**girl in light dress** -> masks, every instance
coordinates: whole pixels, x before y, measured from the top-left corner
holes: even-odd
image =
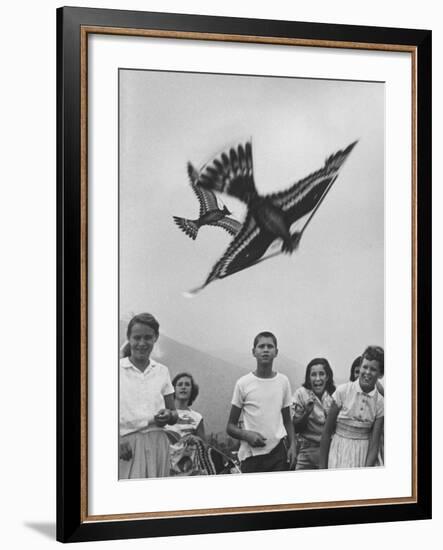
[[[240,471],[233,459],[206,442],[204,423],[202,415],[191,407],[198,395],[199,388],[191,374],[184,372],[174,377],[172,382],[175,392],[175,403],[178,416],[178,422],[169,428],[167,433],[170,439],[171,476],[213,475],[239,473]]]
[[[350,375],[350,381],[352,382],[359,378],[360,368],[362,361],[362,357],[358,356],[353,362],[351,366]],[[376,465],[380,466],[384,465],[384,426],[380,438],[379,451]],[[382,383],[379,378],[376,383],[376,387],[379,393],[384,397],[384,387]]]
[[[127,339],[120,361],[119,384],[119,406],[120,426],[119,449],[119,479],[159,477],[167,477],[170,471],[169,442],[166,432],[166,426],[171,427],[177,420],[174,399],[174,391],[171,382],[168,368],[150,357],[159,336],[159,323],[150,313],[142,313],[133,317],[127,326]]]
[[[320,468],[342,468],[369,467],[377,465],[377,458],[379,451],[380,437],[383,431],[384,419],[384,398],[376,388],[377,382],[384,374],[384,353],[383,348],[376,346],[369,346],[362,355],[359,377],[354,381],[339,386],[333,395],[333,400],[320,443]]]
[[[198,396],[199,388],[191,374],[184,372],[175,376],[172,382],[175,394],[175,404],[178,415],[177,423],[173,426],[169,427],[168,434],[171,440],[170,450],[171,464],[171,475],[193,475],[202,474],[201,465],[197,464],[197,458],[196,454],[199,447],[203,448],[203,444],[205,437],[203,417],[200,413],[191,408],[192,404]]]
[[[175,376],[172,382],[175,394],[175,403],[178,416],[177,422],[172,429],[182,437],[189,434],[193,434],[203,439],[205,438],[204,424],[202,415],[191,408],[192,403],[196,400],[199,392],[199,387],[191,374],[184,372]]]

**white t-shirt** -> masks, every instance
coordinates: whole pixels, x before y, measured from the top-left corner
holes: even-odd
[[[272,378],[259,378],[251,372],[238,380],[235,386],[232,400],[232,404],[241,409],[244,429],[258,432],[266,438],[266,445],[262,447],[252,447],[245,441],[241,441],[238,457],[242,460],[254,455],[268,454],[287,434],[284,426],[281,412],[283,408],[291,406],[291,391],[289,381],[285,375],[278,373]]]
[[[151,359],[148,367],[142,372],[132,364],[128,357],[120,359],[120,436],[135,431],[147,431],[149,421],[153,422],[154,415],[161,409],[165,407],[164,396],[175,393],[171,382],[169,372],[167,367]]]

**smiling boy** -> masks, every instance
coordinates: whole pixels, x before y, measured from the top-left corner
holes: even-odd
[[[290,416],[291,392],[288,378],[284,375],[273,370],[273,361],[278,354],[277,341],[275,335],[269,332],[261,332],[255,337],[252,352],[256,360],[256,370],[240,378],[235,385],[227,428],[228,435],[241,441],[240,448],[238,456],[241,462],[241,469],[242,473],[257,472],[284,471],[293,466],[295,459],[295,442],[294,431]],[[286,436],[290,447],[287,452],[283,441]],[[237,425],[242,414],[243,428]]]

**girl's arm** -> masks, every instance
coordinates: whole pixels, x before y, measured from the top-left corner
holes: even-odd
[[[331,438],[335,430],[336,426],[337,417],[340,411],[340,409],[337,404],[333,402],[330,408],[326,421],[322,435],[320,443],[320,452],[319,469],[327,469],[328,463],[328,458]]]
[[[371,435],[365,466],[370,467],[374,466],[378,454],[380,438],[383,429],[384,423],[384,417],[380,417],[375,420]]]
[[[202,418],[196,429],[195,435],[202,439],[203,440],[205,440],[205,436],[204,423]]]
[[[290,470],[295,466],[296,456],[295,435],[294,431],[294,427],[291,420],[290,410],[289,406],[282,409],[282,415],[283,423],[287,433],[288,437],[289,446],[288,453],[288,459]]]
[[[164,397],[166,409],[170,411],[170,416],[169,420],[166,424],[172,425],[176,424],[178,419],[178,414],[176,410],[175,400],[174,393],[170,394],[169,394]]]
[[[176,410],[175,404],[174,393],[172,393],[164,396],[165,408],[157,412],[154,417],[155,424],[161,428],[167,424],[172,425],[176,424],[178,418],[178,414]]]

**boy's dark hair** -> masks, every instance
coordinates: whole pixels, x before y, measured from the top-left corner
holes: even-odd
[[[327,359],[323,358],[313,358],[308,364],[306,368],[305,376],[305,380],[303,386],[307,389],[312,389],[311,385],[310,376],[310,371],[314,365],[319,365],[323,366],[326,373],[328,379],[326,383],[325,389],[331,396],[335,391],[336,387],[334,383],[333,376],[333,372],[331,367]]]
[[[380,372],[383,377],[384,373],[384,351],[382,347],[378,346],[368,346],[365,350],[362,355],[362,359],[366,358],[371,361],[376,360],[379,364]]]
[[[188,406],[189,406],[194,402],[197,397],[199,393],[199,387],[197,383],[195,381],[192,375],[186,372],[183,372],[178,374],[173,378],[172,383],[174,390],[175,390],[176,385],[181,378],[186,377],[190,379],[191,383],[191,392],[190,397],[188,401]],[[175,396],[175,392],[174,393],[174,398]]]
[[[136,315],[129,321],[127,329],[127,339],[129,340],[133,326],[138,323],[146,325],[153,329],[157,337],[159,334],[159,324],[155,317],[151,314],[147,313],[142,313],[137,315]]]
[[[268,331],[264,331],[262,332],[261,332],[255,336],[253,344],[253,348],[255,348],[258,342],[258,341],[261,337],[272,338],[276,348],[278,347],[277,344],[277,340],[276,336],[272,333]]]
[[[350,375],[349,381],[355,381],[356,379],[355,372],[356,368],[360,367],[362,362],[362,356],[358,356],[353,362],[351,366]]]

